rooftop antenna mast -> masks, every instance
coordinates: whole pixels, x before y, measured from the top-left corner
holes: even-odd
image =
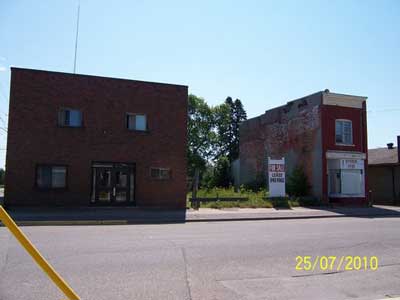
[[[79,0],[77,14],[77,19],[76,34],[75,47],[74,64],[73,72],[75,75],[76,71],[76,62],[77,54],[78,38],[79,27],[80,11],[80,2]]]

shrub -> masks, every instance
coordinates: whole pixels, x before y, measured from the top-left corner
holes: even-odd
[[[209,190],[215,187],[214,176],[214,169],[212,166],[208,165],[207,166],[205,170],[201,175],[200,187],[203,188],[207,188],[205,189]]]
[[[214,186],[219,187],[225,187],[225,188],[229,187],[232,182],[231,174],[231,170],[230,163],[228,157],[224,156],[220,156],[222,157],[219,157],[214,169],[214,176],[213,180]]]
[[[290,208],[291,206],[291,204],[288,198],[284,197],[273,197],[275,198],[271,198],[272,204],[274,208]]]
[[[297,197],[310,195],[309,194],[310,187],[307,176],[304,171],[304,168],[301,166],[297,166],[293,171],[288,178],[286,186],[286,188],[288,195]]]
[[[244,187],[246,190],[250,190],[256,192],[266,188],[266,177],[264,173],[258,173],[256,176],[255,180],[252,181],[245,184],[244,183]]]

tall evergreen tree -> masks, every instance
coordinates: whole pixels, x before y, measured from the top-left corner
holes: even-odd
[[[241,122],[247,119],[246,113],[240,100],[236,99],[234,102],[231,97],[227,97],[224,104],[220,105],[215,108],[215,117],[218,136],[218,145],[217,158],[221,156],[227,156],[230,162],[233,161],[239,157],[239,127]]]
[[[240,123],[246,120],[247,119],[247,115],[242,103],[239,99],[236,99],[233,104],[232,121],[232,141],[228,157],[229,158],[231,162],[239,157],[239,139],[240,135],[239,131]]]

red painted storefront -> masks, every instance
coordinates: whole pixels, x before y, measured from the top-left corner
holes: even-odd
[[[322,182],[323,194],[329,199],[324,199],[324,202],[351,205],[363,205],[368,203],[368,177],[367,170],[368,162],[367,129],[366,106],[365,100],[362,104],[362,108],[346,107],[342,106],[326,105],[321,105],[321,119],[322,141],[322,154],[323,178]],[[364,170],[364,196],[356,197],[333,197],[329,195],[328,184],[329,186],[328,169],[328,164],[327,153],[330,151],[344,152],[349,155],[353,154],[361,154],[365,155],[365,159],[363,160]],[[338,145],[335,141],[335,125],[336,121],[341,119],[348,120],[352,123],[353,144],[349,145]]]

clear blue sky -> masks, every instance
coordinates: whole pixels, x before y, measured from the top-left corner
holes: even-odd
[[[189,92],[203,97],[212,105],[220,104],[228,95],[242,100],[249,117],[257,116],[267,109],[283,104],[287,101],[327,88],[334,92],[368,96],[369,148],[385,146],[387,142],[395,142],[395,137],[400,134],[400,103],[398,98],[400,85],[400,0],[366,1],[210,1],[109,1],[81,0],[81,16],[77,63],[77,73],[182,84],[189,85]],[[69,72],[73,69],[76,16],[78,0],[64,1],[22,1],[2,0],[0,5],[0,116],[5,120],[8,109],[10,66],[15,66]],[[5,132],[0,130],[0,166],[4,166],[6,141]],[[0,126],[4,125],[0,118]]]

